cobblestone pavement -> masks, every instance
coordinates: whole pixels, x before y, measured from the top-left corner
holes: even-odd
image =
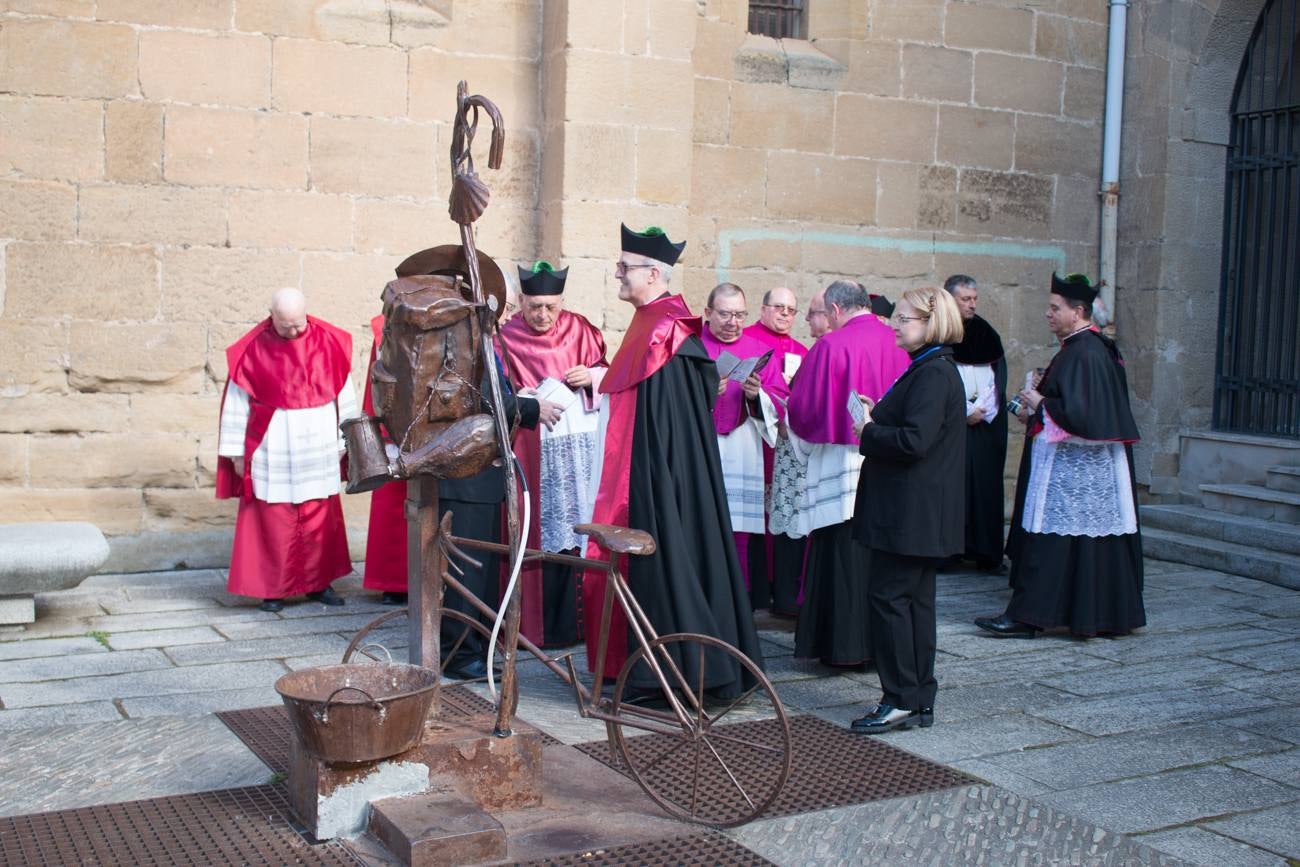
[[[1251,580],[1167,563],[1148,562],[1146,597],[1150,627],[1128,638],[1081,641],[1052,635],[1031,641],[986,639],[970,622],[975,616],[1000,612],[1008,596],[1003,576],[940,575],[937,725],[885,736],[893,744],[964,771],[990,784],[757,822],[732,835],[778,864],[901,862],[1008,864],[1035,863],[1285,865],[1300,858],[1300,593]],[[226,592],[221,570],[93,576],[75,590],[38,597],[39,622],[22,631],[0,631],[0,814],[5,815],[266,782],[270,772],[210,714],[217,710],[279,704],[272,683],[288,669],[337,662],[352,633],[383,610],[354,576],[335,584],[349,599],[344,609],[303,602],[271,615]],[[879,696],[875,673],[843,673],[793,658],[789,624],[763,621],[767,668],[787,708],[843,724]],[[568,744],[604,737],[603,727],[575,717],[571,693],[537,663],[522,665],[521,715]],[[399,658],[405,642],[403,628],[375,633]]]

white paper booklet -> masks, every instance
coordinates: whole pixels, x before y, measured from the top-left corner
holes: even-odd
[[[540,382],[536,388],[536,394],[538,398],[558,404],[566,411],[578,400],[578,395],[563,382],[552,377],[547,377]]]

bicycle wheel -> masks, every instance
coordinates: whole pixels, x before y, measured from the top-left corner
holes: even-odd
[[[445,630],[451,624],[463,624],[467,629],[458,629],[458,637],[447,652],[440,654],[439,666],[441,674],[445,674],[450,663],[461,649],[471,631],[478,633],[485,648],[492,630],[477,619],[455,609],[442,609],[441,614],[441,628]],[[364,638],[375,629],[391,620],[408,615],[408,608],[398,608],[383,614],[366,624],[353,638],[343,654],[342,662],[346,664],[359,655],[374,661],[384,662],[389,661],[369,652],[371,647],[382,646],[365,643]],[[498,634],[496,645],[496,660],[504,660],[502,638]],[[484,677],[457,681],[461,683],[486,682]]]
[[[745,824],[762,814],[776,798],[788,778],[792,764],[791,733],[785,710],[770,681],[753,661],[731,645],[708,635],[686,633],[663,636],[632,652],[616,682],[611,708],[620,721],[609,724],[611,751],[619,754],[629,773],[655,802],[673,817],[720,828]],[[631,672],[652,658],[662,671],[686,717],[684,724],[673,711],[625,704]],[[736,699],[716,699],[710,694],[707,683],[733,680],[738,670],[751,685]],[[657,733],[636,734],[649,727]]]

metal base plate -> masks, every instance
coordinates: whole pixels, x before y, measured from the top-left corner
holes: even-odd
[[[877,738],[857,734],[811,715],[790,718],[793,771],[775,801],[760,818],[769,818],[916,794],[970,784],[975,779],[892,746]],[[652,783],[658,792],[680,787],[687,793],[694,778],[687,763],[664,761],[654,769]],[[723,775],[701,775],[701,799],[733,798],[736,791]],[[653,755],[658,751],[669,752],[681,739],[658,734],[636,735],[640,755]],[[596,741],[577,745],[579,749],[616,770],[623,771],[619,758],[611,756],[608,741]],[[720,726],[718,730],[733,730],[751,740],[762,740],[762,727],[775,725],[774,721],[762,720]],[[754,754],[754,761],[765,761],[764,754]]]

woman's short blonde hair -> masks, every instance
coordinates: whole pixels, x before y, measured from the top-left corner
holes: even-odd
[[[955,301],[947,291],[932,287],[922,287],[904,291],[902,298],[919,313],[927,318],[925,340],[928,344],[956,344],[962,341],[964,334],[964,326],[960,311]]]

